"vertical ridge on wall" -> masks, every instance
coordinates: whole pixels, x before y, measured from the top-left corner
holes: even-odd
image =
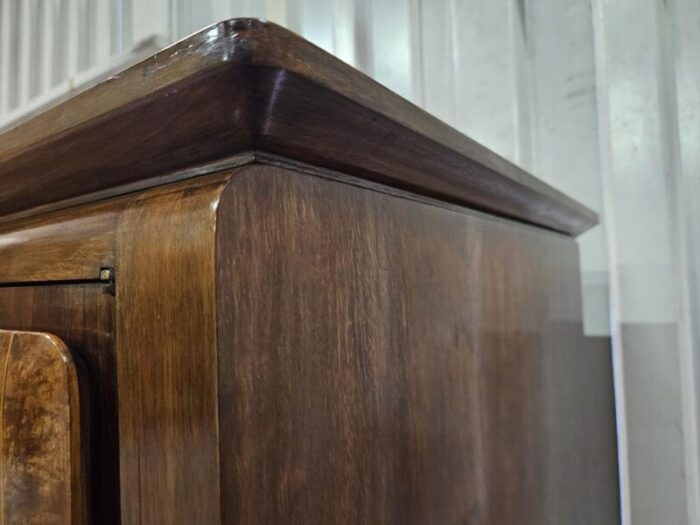
[[[94,0],[95,4],[95,21],[94,25],[95,39],[93,61],[95,64],[104,62],[109,60],[112,52],[113,44],[110,5],[110,0]]]
[[[423,107],[441,120],[454,125],[455,121],[454,114],[456,106],[456,88],[454,65],[454,51],[453,26],[454,14],[450,10],[451,0],[436,0],[433,2],[419,1],[419,6],[421,49],[421,73],[423,80]]]
[[[17,77],[15,70],[16,66],[16,39],[18,31],[17,23],[11,23],[17,16],[16,10],[17,4],[15,0],[3,0],[0,12],[1,19],[0,22],[0,39],[1,45],[0,50],[2,61],[1,79],[2,83],[0,87],[0,116],[8,112],[13,104],[12,97],[15,87],[14,83]]]
[[[355,64],[357,61],[356,44],[358,11],[361,7],[360,2],[348,2],[336,0],[333,3],[334,39],[334,55],[349,64]]]
[[[698,87],[700,83],[700,40],[697,29],[700,25],[700,4],[694,0],[671,0],[669,4],[671,23],[670,32],[673,36],[672,43],[672,52],[676,59],[674,63],[676,83],[676,111],[679,141],[679,199],[678,220],[685,225],[683,240],[685,244],[687,276],[686,290],[687,314],[692,321],[689,336],[693,343],[692,352],[700,345],[700,253],[700,91]],[[700,359],[695,358],[693,371],[697,391],[700,387]],[[696,397],[695,404],[696,426],[700,415],[700,404]],[[695,445],[700,446],[699,438]]]
[[[55,15],[53,2],[42,2],[43,10],[40,16],[40,20],[42,37],[40,40],[41,44],[40,63],[34,65],[34,68],[38,70],[38,88],[36,92],[31,95],[38,96],[42,93],[48,92],[52,84],[53,77],[52,70],[52,55],[54,47],[54,21]]]
[[[528,10],[524,0],[512,0],[509,4],[509,18],[511,26],[510,32],[512,40],[511,51],[512,58],[511,62],[513,75],[514,123],[516,134],[514,141],[515,149],[513,157],[518,164],[528,170],[533,170],[533,131],[536,127],[535,121],[537,113],[533,108],[532,89],[532,80],[533,58],[531,52],[531,41],[527,36],[528,18]]]
[[[683,171],[679,122],[679,104],[682,99],[679,95],[674,49],[674,37],[672,1],[657,6],[660,37],[659,67],[662,78],[660,104],[662,108],[661,135],[667,137],[668,147],[664,149],[664,163],[668,168],[667,186],[671,244],[672,271],[675,276],[674,283],[676,313],[678,320],[678,338],[683,421],[687,489],[688,493],[688,518],[690,523],[698,523],[700,519],[700,466],[698,462],[698,433],[695,364],[694,338],[697,328],[694,324],[693,305],[690,290],[694,284],[690,266],[693,262],[689,233],[694,225],[688,218],[687,206],[692,206],[692,193]]]
[[[698,248],[697,209],[693,204],[699,195],[698,142],[686,143],[694,132],[686,126],[698,118],[697,82],[692,82],[690,92],[686,80],[700,78],[700,42],[697,37],[700,8],[697,2],[681,0],[661,2],[646,0],[637,5],[609,0],[596,0],[596,44],[604,191],[609,234],[613,330],[615,348],[622,486],[625,524],[697,523],[700,518],[698,447],[698,323],[692,291],[697,288],[694,250]]]
[[[30,20],[31,20],[32,8],[35,4],[35,0],[25,0],[19,2],[19,45],[18,49],[19,65],[17,75],[17,85],[15,99],[20,107],[28,102],[30,87],[30,62],[32,58],[31,48],[32,36],[30,31],[31,27]]]
[[[80,7],[79,0],[65,0],[67,13],[67,26],[60,28],[65,32],[64,40],[66,44],[66,49],[64,50],[65,76],[69,81],[78,73],[80,63],[79,54],[80,50],[79,46],[81,40],[84,40],[84,35],[80,35],[80,28],[79,24],[80,18]]]

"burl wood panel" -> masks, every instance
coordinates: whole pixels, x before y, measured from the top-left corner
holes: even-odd
[[[396,193],[392,194],[271,167],[253,167],[234,177],[221,199],[217,229],[221,491],[222,522],[248,524],[388,524],[415,525],[514,524],[611,524],[619,521],[610,348],[599,341],[588,341],[582,336],[577,249],[571,238]]]
[[[89,410],[85,418],[87,434],[85,441],[85,448],[89,455],[86,462],[92,522],[107,525],[119,523],[117,410],[116,405],[116,383],[114,355],[113,316],[114,299],[105,283],[84,283],[80,284],[53,284],[21,286],[0,286],[0,327],[14,330],[48,332],[57,335],[69,348],[77,363],[83,371],[82,393],[83,409]]]
[[[77,371],[69,351],[61,340],[49,334],[10,331],[0,330],[0,490],[0,521],[4,524],[24,524],[61,525],[86,523],[85,478],[83,471],[80,402]]]

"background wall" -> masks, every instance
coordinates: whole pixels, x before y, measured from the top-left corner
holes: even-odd
[[[627,488],[626,510],[633,523],[700,523],[698,492],[697,386],[698,312],[697,274],[700,243],[696,204],[700,171],[700,3],[695,0],[594,0],[594,17],[602,171],[607,231],[609,237],[613,341],[616,345],[618,380],[619,431],[626,464],[623,487]]]
[[[700,232],[698,228],[700,177],[700,2],[693,0],[0,0],[0,126],[7,126],[50,101],[217,20],[235,16],[261,16],[287,26],[431,112],[473,138],[601,213],[602,225],[580,237],[586,333],[613,336],[624,521],[633,524],[700,523],[696,386],[700,360],[695,359],[698,337]]]

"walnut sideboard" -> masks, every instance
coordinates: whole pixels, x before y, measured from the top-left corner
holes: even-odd
[[[263,20],[235,19],[212,26],[0,134],[0,521],[5,524],[384,524],[393,525],[608,524],[620,522],[610,341],[583,337],[577,236],[597,223],[595,214],[299,37]]]

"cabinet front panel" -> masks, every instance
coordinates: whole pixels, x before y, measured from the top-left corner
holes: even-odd
[[[114,298],[103,283],[17,286],[0,286],[0,329],[39,332],[47,332],[56,336],[65,342],[82,373],[84,390],[80,392],[89,410],[84,419],[87,430],[85,449],[89,451],[86,474],[89,485],[89,496],[93,523],[105,524],[118,523],[119,518],[118,501],[118,483],[117,428],[115,398],[114,351],[112,332]]]

